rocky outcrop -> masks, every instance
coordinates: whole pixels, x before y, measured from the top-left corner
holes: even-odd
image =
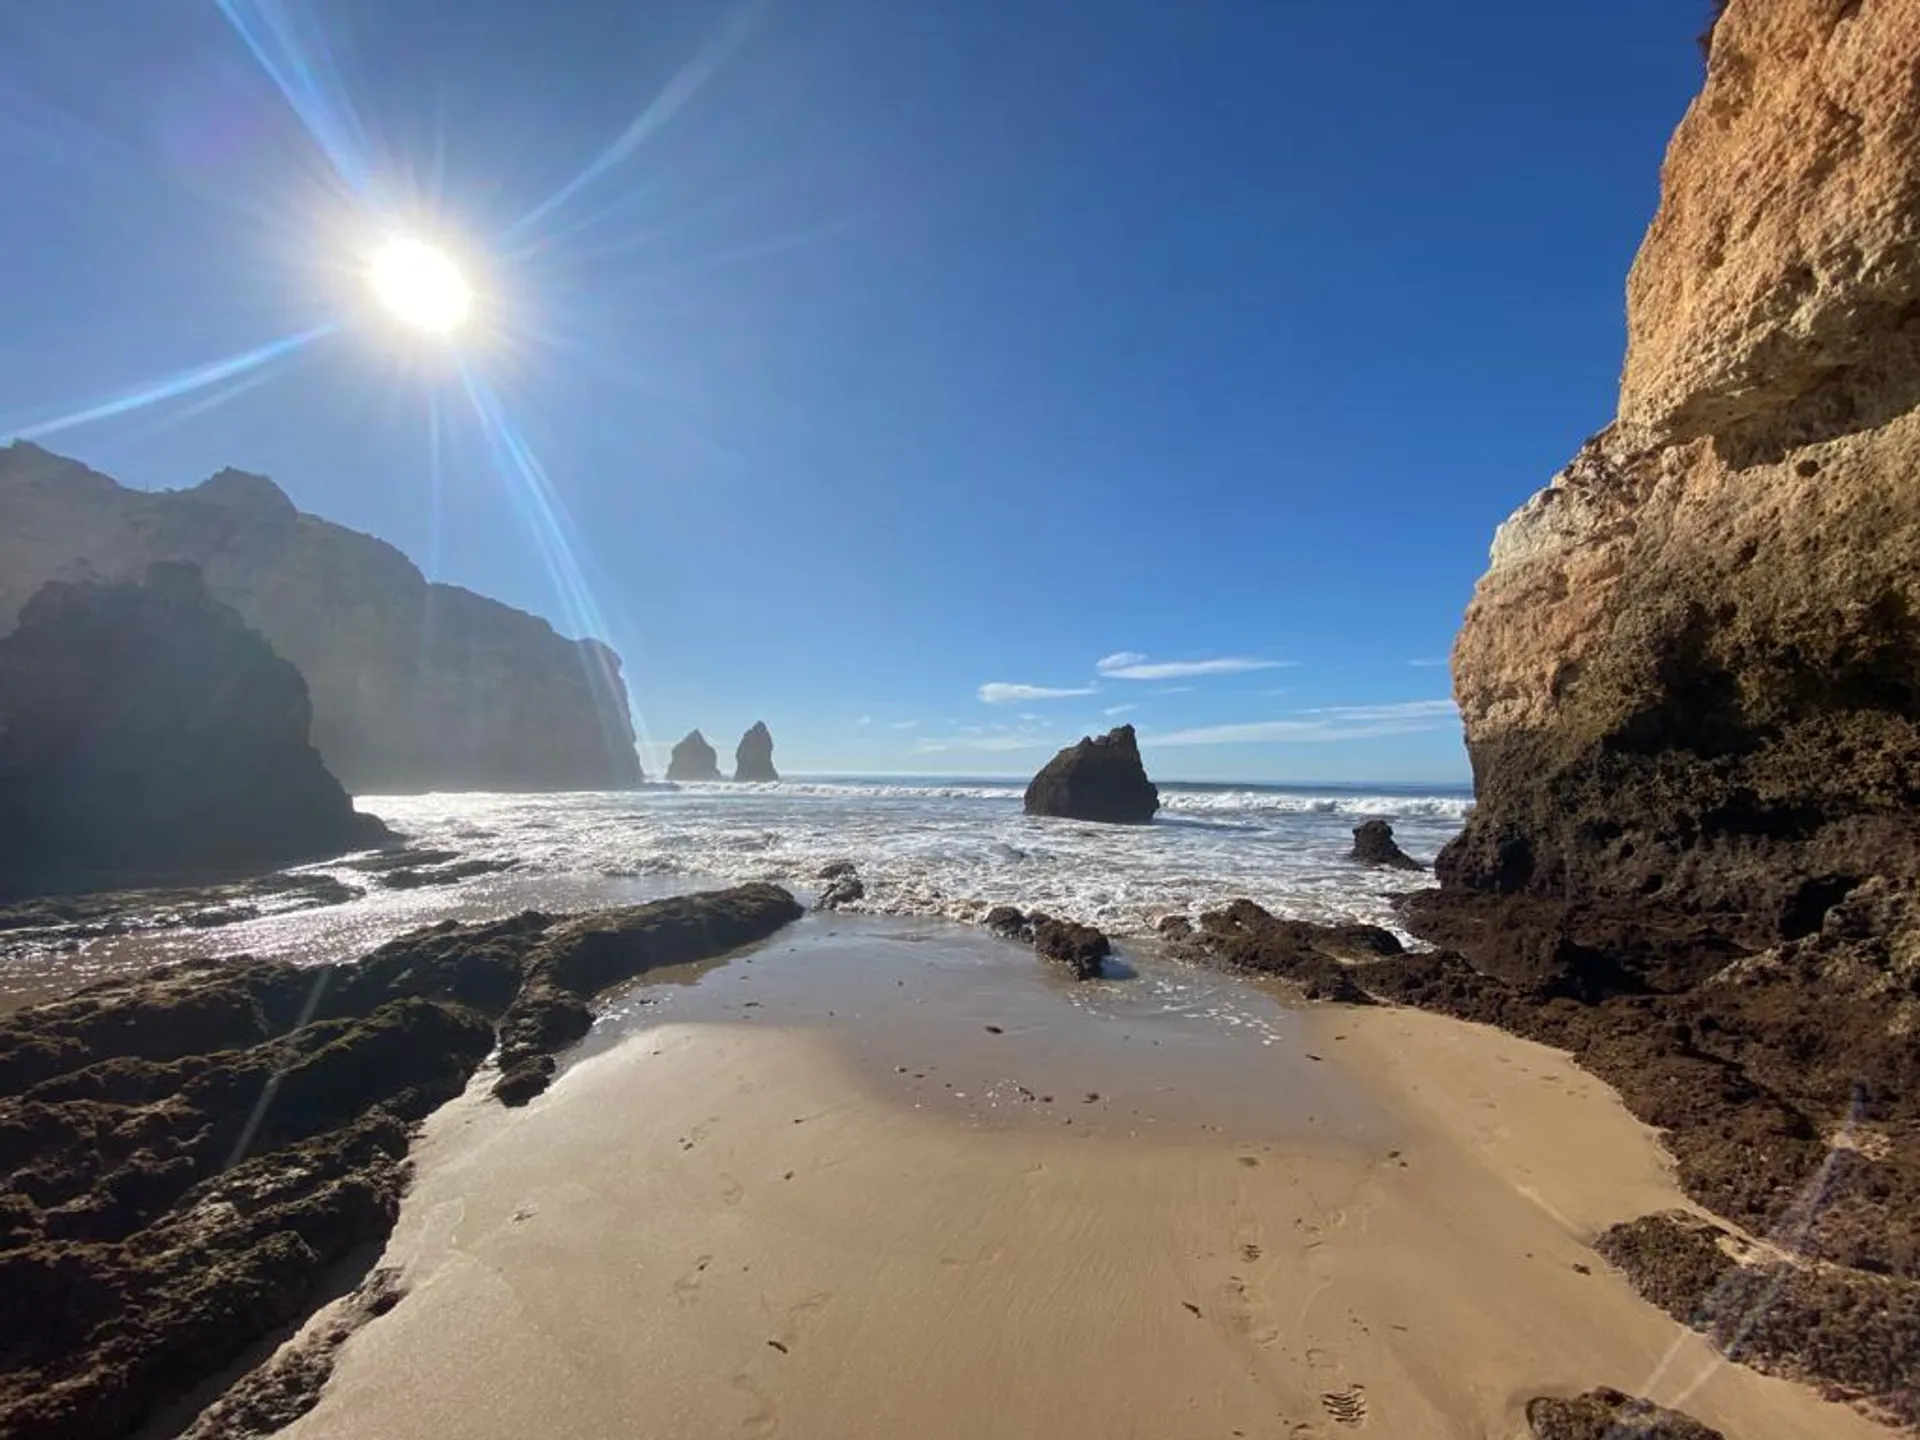
[[[1663,173],[1663,200],[1628,281],[1629,346],[1616,420],[1501,528],[1454,651],[1455,678],[1480,804],[1439,867],[1442,881],[1474,888],[1642,897],[1715,914],[1757,945],[1811,932],[1829,904],[1872,868],[1911,877],[1920,869],[1915,813],[1920,756],[1920,491],[1911,482],[1920,459],[1920,91],[1910,60],[1920,48],[1920,12],[1908,4],[1734,0],[1716,25],[1706,86],[1675,134]]]
[[[670,756],[666,779],[670,782],[690,782],[719,781],[724,778],[717,768],[717,753],[699,730],[695,729],[674,746]]]
[[[1394,837],[1391,825],[1384,820],[1370,819],[1353,829],[1354,843],[1348,857],[1358,863],[1406,870],[1420,870],[1424,867],[1401,850]]]
[[[231,469],[178,493],[133,491],[77,463],[23,442],[0,448],[0,634],[10,628],[29,597],[47,580],[138,577],[155,560],[199,565],[215,598],[232,606],[305,676],[313,702],[313,740],[332,772],[354,793],[476,789],[531,790],[623,788],[641,781],[618,656],[602,643],[564,640],[544,621],[458,587],[429,583],[403,554],[381,541],[300,512],[270,480]]]
[[[197,961],[98,986],[0,1020],[0,1374],[0,1436],[84,1440],[135,1433],[157,1403],[192,1392],[281,1328],[296,1325],[322,1300],[329,1269],[389,1235],[396,1217],[413,1123],[460,1092],[496,1044],[505,1068],[495,1090],[512,1104],[545,1087],[554,1051],[585,1033],[593,994],[654,967],[712,956],[768,935],[800,912],[786,892],[762,884],[560,921],[534,912],[483,925],[442,924],[392,942],[353,964],[300,967],[283,962]],[[274,1416],[273,1429],[311,1405],[331,1357],[326,1345],[293,1371],[269,1368],[235,1391],[224,1410]],[[400,1299],[376,1274],[360,1295],[371,1312]]]
[[[310,709],[302,677],[231,609],[208,598],[199,573],[188,565],[158,564],[142,583],[49,583],[27,604],[13,633],[0,641],[0,895],[95,890],[151,881],[243,873],[375,846],[391,836],[378,819],[359,813],[309,741]]]
[[[1673,137],[1662,176],[1662,201],[1628,280],[1628,347],[1616,418],[1499,530],[1454,651],[1454,682],[1476,779],[1477,809],[1434,866],[1443,889],[1408,902],[1409,926],[1460,948],[1471,963],[1408,978],[1408,997],[1562,1045],[1618,1087],[1633,1112],[1665,1130],[1691,1196],[1781,1246],[1783,1295],[1809,1294],[1767,1312],[1765,1344],[1741,1340],[1742,1353],[1864,1393],[1910,1423],[1920,1419],[1912,1356],[1920,1322],[1920,1050],[1920,565],[1920,70],[1920,6],[1847,0],[1731,0],[1713,27],[1706,84]],[[1711,1295],[1684,1297],[1689,1322],[1713,1330]],[[1873,1314],[1903,1317],[1890,1333],[1852,1322]],[[1822,1322],[1846,1310],[1844,1334]]]
[[[773,740],[765,722],[757,722],[744,733],[736,751],[736,768],[734,777],[735,781],[764,782],[777,782],[779,778],[772,761]]]
[[[1149,781],[1138,748],[1134,727],[1124,724],[1102,737],[1087,738],[1059,752],[1031,781],[1024,796],[1024,813],[1106,823],[1145,824],[1151,821],[1159,806],[1158,789]]]
[[[1008,904],[991,907],[981,921],[988,930],[1004,939],[1030,944],[1042,958],[1064,965],[1078,982],[1103,978],[1103,963],[1113,951],[1109,937],[1098,928],[1073,921],[1052,917],[1038,911],[1028,914]]]
[[[1726,1440],[1722,1433],[1678,1412],[1609,1388],[1600,1388],[1576,1397],[1538,1397],[1527,1403],[1525,1414],[1533,1440]]]

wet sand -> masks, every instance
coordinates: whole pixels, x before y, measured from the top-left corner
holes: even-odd
[[[413,1190],[385,1260],[403,1270],[407,1297],[348,1341],[320,1404],[286,1433],[293,1437],[829,1435],[855,1437],[1022,1435],[1520,1437],[1526,1397],[1607,1384],[1685,1408],[1734,1437],[1841,1440],[1886,1432],[1805,1389],[1726,1363],[1611,1276],[1585,1243],[1603,1225],[1681,1202],[1650,1132],[1555,1052],[1488,1030],[1397,1009],[1292,1011],[1256,987],[1143,963],[1137,979],[1076,989],[1015,947],[944,927],[813,919],[752,957],[630,993],[545,1098],[504,1112],[473,1091],[430,1121]]]

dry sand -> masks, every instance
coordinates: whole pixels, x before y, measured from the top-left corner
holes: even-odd
[[[1612,1277],[1584,1243],[1606,1223],[1681,1203],[1653,1137],[1600,1085],[1545,1048],[1428,1015],[1391,1010],[1294,1012],[1235,982],[1140,980],[1074,993],[1004,946],[896,928],[838,935],[815,923],[791,941],[627,1014],[531,1108],[505,1113],[473,1093],[434,1118],[387,1263],[404,1267],[407,1298],[348,1342],[319,1406],[285,1433],[303,1440],[449,1436],[549,1440],[778,1434],[851,1440],[1043,1437],[1522,1437],[1528,1396],[1608,1384],[1686,1408],[1737,1440],[1883,1440],[1885,1431],[1799,1387],[1727,1364]]]

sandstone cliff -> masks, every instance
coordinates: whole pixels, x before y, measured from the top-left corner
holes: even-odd
[[[267,868],[377,845],[390,836],[378,819],[359,813],[309,742],[310,709],[302,677],[230,608],[209,600],[199,573],[188,565],[156,564],[144,583],[49,584],[30,600],[13,632],[0,641],[0,895],[98,888]]]
[[[1628,281],[1629,344],[1616,420],[1501,528],[1454,652],[1454,676],[1481,799],[1477,814],[1439,867],[1443,880],[1478,888],[1648,897],[1709,913],[1754,943],[1811,932],[1832,903],[1872,872],[1919,873],[1915,804],[1920,798],[1920,485],[1920,6],[1905,0],[1735,0],[1715,26],[1707,83],[1673,138],[1663,172],[1662,201]]]
[[[28,443],[0,448],[0,635],[12,627],[27,598],[50,579],[137,577],[153,561],[186,561],[202,568],[213,596],[231,605],[304,675],[313,701],[313,741],[340,780],[357,793],[465,789],[540,790],[626,787],[641,779],[617,656],[598,641],[568,641],[539,619],[458,587],[429,583],[403,554],[383,542],[300,512],[270,480],[229,469],[185,492],[141,492]]]

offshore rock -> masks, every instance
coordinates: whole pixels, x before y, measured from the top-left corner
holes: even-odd
[[[143,583],[52,583],[27,603],[16,629],[0,642],[0,895],[95,890],[146,882],[239,874],[371,847],[391,838],[379,819],[359,812],[309,741],[310,711],[305,683],[232,609],[209,599],[198,571],[187,565],[156,564]]]
[[[724,779],[717,767],[717,753],[696,728],[673,747],[666,776],[667,781],[718,781]]]
[[[1099,738],[1087,738],[1059,752],[1031,781],[1024,795],[1024,813],[1106,823],[1149,824],[1159,806],[1158,789],[1149,781],[1140,755],[1134,728],[1128,723]]]
[[[585,1032],[593,995],[655,967],[710,957],[769,935],[800,912],[787,892],[760,884],[564,920],[532,912],[483,925],[444,923],[388,943],[355,963],[302,968],[279,961],[199,960],[111,982],[0,1019],[0,1438],[84,1440],[135,1433],[157,1404],[190,1392],[323,1302],[328,1271],[393,1229],[414,1122],[462,1091],[490,1051],[501,1052],[500,1098],[518,1104],[544,1085],[556,1050]],[[271,1413],[282,1425],[311,1404],[332,1360],[325,1345],[293,1366],[263,1370],[215,1412]],[[376,1275],[360,1293],[371,1314],[400,1297]]]
[[[773,739],[765,722],[756,722],[743,736],[736,750],[736,769],[734,777],[735,781],[764,782],[777,782],[779,778],[772,761]]]
[[[301,512],[266,478],[228,469],[190,490],[140,492],[30,443],[0,447],[0,634],[11,628],[28,598],[48,580],[137,578],[156,560],[199,565],[213,597],[231,606],[303,674],[311,693],[314,743],[331,771],[355,794],[482,789],[508,791],[627,788],[642,780],[618,657],[600,641],[564,639],[543,620],[455,586],[429,583],[404,555],[384,542]]]
[[[1034,950],[1044,958],[1065,965],[1079,982],[1102,978],[1103,961],[1112,953],[1109,938],[1096,927],[1036,913],[1027,918]]]
[[[1391,825],[1382,819],[1369,819],[1353,829],[1354,843],[1348,858],[1366,864],[1408,870],[1420,870],[1425,867],[1401,850],[1394,838]]]

